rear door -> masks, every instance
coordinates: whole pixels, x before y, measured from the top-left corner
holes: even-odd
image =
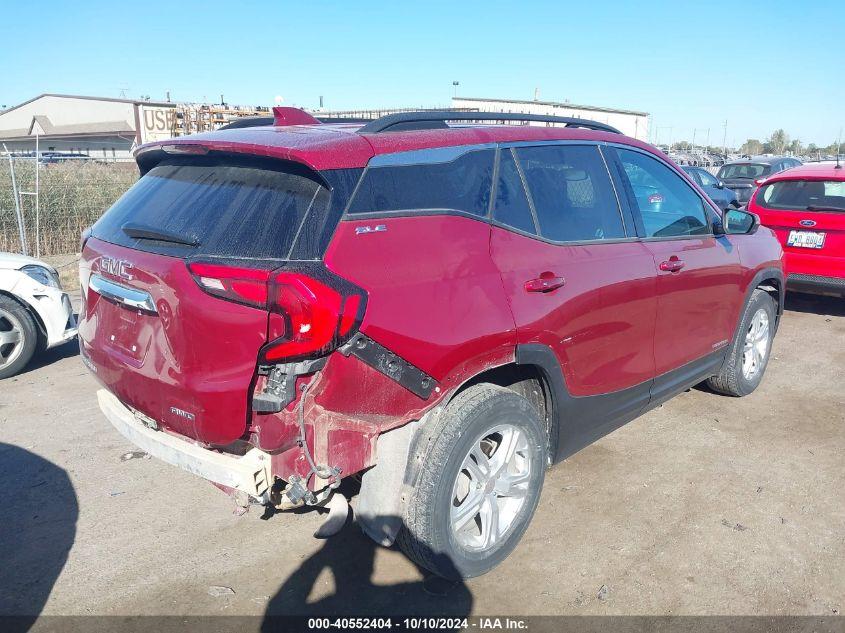
[[[243,435],[258,353],[267,338],[268,313],[261,298],[269,272],[290,258],[305,221],[325,221],[331,192],[315,174],[293,163],[200,157],[166,160],[147,173],[96,223],[82,253],[81,267],[84,301],[79,333],[83,358],[96,377],[123,402],[173,431],[213,444],[227,444]],[[203,263],[237,272],[225,284],[217,279],[199,277],[188,268],[193,263]],[[319,231],[312,231],[313,249],[319,249]]]
[[[565,442],[577,436],[599,435],[614,425],[621,414],[637,411],[646,404],[654,372],[653,345],[656,306],[654,262],[648,249],[627,233],[634,230],[630,219],[624,218],[600,150],[596,145],[565,143],[501,148],[490,251],[501,273],[515,319],[519,344],[539,343],[552,348],[559,361],[569,393],[592,403],[579,418],[562,421],[576,428],[562,429],[561,436]]]
[[[626,181],[624,185],[636,213],[636,221],[645,246],[652,255],[656,273],[658,298],[654,358],[658,376],[677,369],[703,358],[726,346],[735,327],[739,309],[744,297],[739,254],[727,237],[712,235],[713,210],[681,175],[667,164],[644,152],[631,149],[615,148]]]

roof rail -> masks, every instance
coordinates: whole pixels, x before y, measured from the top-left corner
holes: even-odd
[[[568,127],[577,127],[620,134],[619,130],[609,125],[586,119],[546,115],[511,113],[448,111],[439,111],[402,112],[383,116],[361,127],[358,132],[364,134],[373,134],[389,131],[397,131],[430,129],[434,127],[444,127],[446,121],[507,121],[561,123]]]

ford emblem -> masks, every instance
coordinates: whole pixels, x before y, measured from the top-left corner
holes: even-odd
[[[800,220],[799,223],[801,226],[808,227],[812,227],[816,225],[816,221],[810,220],[805,220]]]

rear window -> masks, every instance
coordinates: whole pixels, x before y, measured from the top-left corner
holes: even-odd
[[[625,230],[610,178],[597,146],[563,145],[547,145],[543,146],[520,148],[516,151],[537,216],[541,235],[549,240],[561,242],[625,238]]]
[[[718,173],[718,179],[742,178],[747,179],[756,179],[769,174],[771,170],[771,166],[766,164],[759,164],[748,163],[744,164],[735,164],[725,165],[721,167]]]
[[[432,162],[425,162],[368,167],[348,209],[349,214],[417,210],[456,210],[479,216],[487,216],[490,197],[495,152],[491,150],[473,150],[453,159],[435,163],[439,155],[450,158],[454,148],[433,150],[424,158]]]
[[[295,163],[223,160],[219,159],[178,159],[158,164],[123,195],[93,227],[93,235],[99,239],[135,249],[168,255],[185,256],[195,255],[248,258],[288,259],[296,239],[309,215],[326,216],[331,194],[314,173]]]
[[[757,195],[756,202],[760,207],[777,210],[826,211],[845,212],[845,181],[797,180],[785,180],[771,183],[763,186]]]

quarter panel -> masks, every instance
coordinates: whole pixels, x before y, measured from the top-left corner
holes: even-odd
[[[491,258],[489,249],[490,225],[481,220],[456,215],[442,214],[341,221],[325,257],[326,267],[368,291],[368,303],[360,331],[438,380],[443,392],[486,368],[512,361],[516,339],[515,327],[502,286],[500,275]],[[383,399],[383,394],[376,392],[370,397]],[[364,227],[383,229],[364,232]],[[385,403],[381,407],[387,411],[392,407]]]

